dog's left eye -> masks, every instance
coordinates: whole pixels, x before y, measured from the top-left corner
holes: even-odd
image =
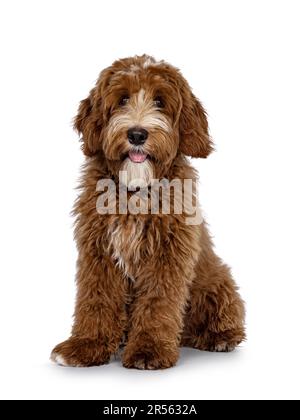
[[[125,106],[129,101],[129,96],[127,95],[125,95],[121,97],[119,101],[119,105],[121,106]]]
[[[164,102],[162,98],[163,97],[157,96],[153,99],[155,100],[153,101],[155,106],[158,108],[164,108]]]

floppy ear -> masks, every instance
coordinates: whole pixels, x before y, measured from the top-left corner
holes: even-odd
[[[181,114],[179,118],[180,144],[180,149],[183,154],[193,157],[197,157],[206,158],[213,150],[213,144],[210,138],[208,130],[208,124],[205,110],[197,98],[194,96],[186,82],[181,90],[182,104]]]
[[[94,87],[90,92],[89,96],[85,99],[81,101],[79,106],[77,115],[74,119],[74,127],[77,132],[82,136],[81,141],[83,142],[82,149],[85,155],[90,157],[96,154],[100,149],[100,139],[102,127],[102,112],[100,112],[100,105],[98,100],[96,104],[95,93],[96,89]]]

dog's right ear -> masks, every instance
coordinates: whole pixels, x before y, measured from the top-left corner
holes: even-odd
[[[85,99],[81,101],[79,106],[77,115],[74,119],[74,127],[77,132],[81,135],[81,139],[83,143],[82,148],[85,155],[90,157],[95,155],[100,149],[100,141],[102,126],[102,113],[100,109],[101,104],[95,98],[96,88],[93,88],[90,92],[89,96]]]

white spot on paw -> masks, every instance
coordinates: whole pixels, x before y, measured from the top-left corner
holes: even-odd
[[[234,350],[235,346],[233,344],[229,344],[225,342],[221,343],[220,343],[215,346],[215,351],[218,352],[230,352]]]
[[[62,356],[60,354],[56,353],[52,353],[51,358],[51,360],[61,366],[69,366]]]

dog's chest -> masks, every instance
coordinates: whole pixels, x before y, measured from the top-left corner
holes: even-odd
[[[108,251],[112,256],[117,266],[127,275],[132,276],[133,274],[133,267],[140,262],[142,253],[146,246],[145,235],[145,221],[138,218],[128,218],[121,220],[117,218],[109,224],[107,232],[108,246]]]

